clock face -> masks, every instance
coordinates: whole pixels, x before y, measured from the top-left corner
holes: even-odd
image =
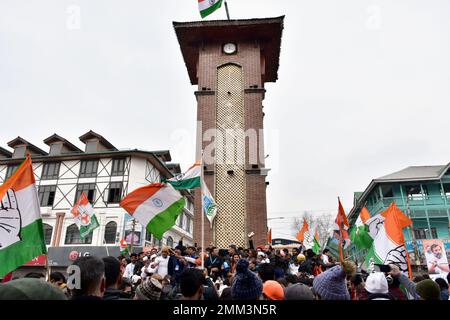
[[[236,52],[236,44],[232,43],[228,43],[223,46],[223,51],[227,54],[232,54]]]

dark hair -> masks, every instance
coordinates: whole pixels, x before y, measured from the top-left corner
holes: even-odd
[[[180,290],[183,296],[186,297],[191,297],[195,295],[195,294],[199,289],[199,288],[203,286],[204,280],[204,276],[200,270],[191,268],[189,269],[184,270],[180,276]]]
[[[432,244],[430,248],[432,252],[434,249],[434,248],[439,247],[441,247],[437,244]]]
[[[106,288],[112,286],[116,283],[119,278],[120,274],[120,264],[119,260],[111,256],[109,256],[103,258],[105,273],[105,284]]]
[[[268,280],[275,280],[275,268],[272,264],[264,263],[259,265],[258,274],[262,281],[264,282]]]
[[[103,260],[93,256],[87,256],[85,257],[81,257],[76,260],[72,263],[80,268],[80,289],[73,289],[72,292],[73,296],[79,296],[88,295],[97,288],[100,284],[105,271],[105,266]]]
[[[439,285],[440,289],[448,289],[448,285],[446,281],[442,278],[437,278],[436,277],[435,282]]]
[[[194,246],[189,246],[185,249],[190,249],[194,251],[195,253],[196,249]]]
[[[425,280],[425,279],[422,275],[418,275],[413,278],[413,282],[417,283],[423,280]]]
[[[139,254],[139,256],[145,253],[146,252],[139,252],[138,256]]]
[[[135,253],[131,253],[130,255],[130,259],[132,257],[136,257],[139,256]]]
[[[422,274],[422,277],[425,279],[431,279],[429,275],[427,274]]]
[[[356,274],[352,276],[350,282],[351,280],[351,283],[355,286],[357,286],[363,282],[363,279],[362,274]]]
[[[228,288],[223,289],[222,293],[220,297],[220,300],[232,300],[231,292],[231,288],[230,287],[226,287]]]
[[[132,283],[130,279],[126,278],[122,278],[122,280],[118,287],[118,289],[122,291],[127,287],[132,287]]]
[[[289,274],[285,276],[286,281],[290,284],[293,284],[298,283],[299,280],[297,276],[293,274]]]
[[[62,282],[66,283],[66,280],[64,276],[61,272],[52,272],[50,275],[50,281],[53,280],[56,282],[60,281],[64,281]]]
[[[45,278],[45,275],[41,273],[33,272],[29,272],[31,273],[27,273],[24,277],[25,278],[35,278],[39,279],[41,278]]]
[[[276,281],[280,284],[284,286],[284,287],[288,287],[288,283],[289,284],[287,280],[284,278],[278,278]]]
[[[311,258],[315,256],[314,251],[312,249],[308,249],[307,251],[306,249],[306,256],[309,258]]]
[[[323,252],[323,254],[325,254],[331,250],[327,249],[324,249]]]

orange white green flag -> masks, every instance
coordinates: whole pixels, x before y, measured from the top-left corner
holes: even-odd
[[[373,228],[371,228],[371,234],[373,237],[373,244],[366,257],[366,265],[369,270],[373,270],[374,264],[396,264],[404,272],[408,272],[411,276],[411,271],[409,257],[408,253],[406,249],[405,240],[403,233],[404,228],[411,225],[412,221],[397,207],[395,203],[392,203],[389,208],[379,215],[373,218]]]
[[[0,278],[38,256],[47,253],[44,237],[42,221],[39,202],[37,193],[31,159],[29,154],[26,159],[14,173],[0,188],[0,197],[1,201],[0,208]]]
[[[306,220],[304,218],[302,227],[299,231],[296,236],[297,240],[303,242],[305,237],[305,232],[308,232],[309,230],[309,226]]]
[[[142,187],[135,190],[129,194],[120,202],[120,206],[123,208],[151,233],[158,239],[161,240],[164,233],[175,225],[176,220],[182,211],[185,205],[185,198],[170,184],[154,183],[147,186]]]
[[[318,254],[320,250],[319,235],[317,229],[316,229],[314,238],[313,242],[313,246],[312,249],[315,254]]]
[[[219,9],[222,5],[223,0],[198,0],[198,5],[201,17],[204,18]]]
[[[71,212],[74,218],[74,222],[78,227],[80,231],[80,237],[83,239],[89,235],[94,230],[100,226],[94,212],[93,208],[89,201],[84,192],[82,192],[78,200],[72,209]]]

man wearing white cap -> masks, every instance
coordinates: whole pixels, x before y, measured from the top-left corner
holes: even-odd
[[[392,296],[389,293],[389,289],[387,280],[385,274],[381,272],[374,272],[369,275],[366,280],[365,284],[365,288],[368,293],[368,300],[394,300]]]

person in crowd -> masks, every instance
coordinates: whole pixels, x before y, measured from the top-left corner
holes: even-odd
[[[135,295],[134,300],[160,300],[162,289],[162,285],[159,281],[154,278],[150,278],[149,280],[142,283],[138,286],[137,286]]]
[[[120,298],[127,299],[132,299],[134,295],[133,286],[131,280],[127,278],[122,278],[122,279],[118,287],[118,289],[120,292]]]
[[[180,278],[180,286],[181,296],[180,300],[198,300],[202,299],[204,287],[204,276],[201,270],[192,268],[188,268],[181,273]]]
[[[132,253],[130,256],[130,261],[127,265],[123,274],[123,277],[126,278],[131,279],[134,274],[135,267],[138,257],[136,253]]]
[[[102,258],[104,264],[105,276],[105,291],[103,297],[104,300],[123,300],[122,292],[119,288],[119,286],[122,281],[122,275],[120,269],[121,264],[118,259],[111,256]]]
[[[296,283],[292,285],[291,285],[284,290],[284,299],[287,300],[315,300],[314,295],[310,287],[302,283]]]
[[[387,277],[389,289],[389,294],[396,300],[407,300],[407,298],[405,294],[401,288],[400,287],[400,283],[398,277],[393,277],[389,275]]]
[[[174,285],[179,283],[179,280],[180,276],[187,264],[186,260],[182,257],[182,252],[179,245],[177,248],[171,253],[168,264],[168,275],[172,277],[173,279],[173,283]]]
[[[52,272],[50,275],[49,279],[50,283],[61,289],[66,296],[68,297],[70,296],[67,288],[66,279],[64,275],[60,272]]]
[[[389,289],[387,280],[385,274],[381,272],[372,272],[367,278],[365,282],[365,289],[368,293],[367,300],[395,300],[389,293]]]
[[[168,269],[170,248],[166,246],[161,249],[161,256],[156,257],[154,262],[151,266],[152,268],[156,268],[156,272],[154,272],[160,275],[160,276],[164,278],[168,273]]]
[[[78,257],[73,263],[73,265],[79,267],[80,277],[80,284],[79,288],[71,289],[71,295],[73,300],[98,300],[102,299],[105,291],[105,266],[104,261],[94,256]]]
[[[261,279],[263,283],[269,280],[275,280],[275,269],[274,265],[268,263],[264,263],[259,266],[258,273],[259,278]]]
[[[314,278],[313,283],[313,289],[318,300],[350,300],[350,296],[349,292],[347,288],[347,277],[353,276],[356,272],[356,265],[351,261],[344,261],[342,265],[338,265],[331,268],[320,274]]]
[[[236,271],[236,275],[233,280],[231,288],[231,295],[233,300],[258,300],[262,293],[263,288],[263,284],[261,280],[255,274],[248,270],[249,262],[243,259],[240,259],[237,264]]]
[[[446,281],[442,278],[436,278],[435,282],[439,285],[440,289],[440,294],[441,300],[449,300],[449,287]]]
[[[28,273],[23,277],[26,278],[33,278],[38,279],[45,280],[45,275],[42,273],[34,272],[30,272]]]
[[[437,283],[430,279],[425,279],[420,281],[416,283],[410,280],[406,275],[402,273],[397,265],[390,264],[390,269],[389,273],[393,278],[397,277],[401,285],[412,295],[415,300],[440,300],[440,288]]]
[[[215,280],[218,276],[222,276],[223,260],[223,258],[219,256],[219,249],[215,247],[211,247],[211,253],[204,261],[205,266],[208,270],[208,274]]]
[[[356,274],[351,277],[350,282],[350,288],[351,288],[350,292],[351,296],[351,300],[367,300],[367,292],[365,289],[365,285],[364,280],[362,274]]]
[[[263,299],[266,300],[284,300],[285,296],[283,287],[279,282],[271,280],[267,280],[263,285]]]
[[[232,255],[231,265],[230,267],[230,271],[233,275],[234,274],[236,273],[236,269],[237,263],[238,262],[240,258],[239,254],[236,253]]]
[[[25,278],[17,279],[0,284],[0,300],[67,300],[67,296],[63,292],[63,291],[56,286],[41,279],[28,277],[30,278]],[[5,316],[6,319],[6,313]]]

